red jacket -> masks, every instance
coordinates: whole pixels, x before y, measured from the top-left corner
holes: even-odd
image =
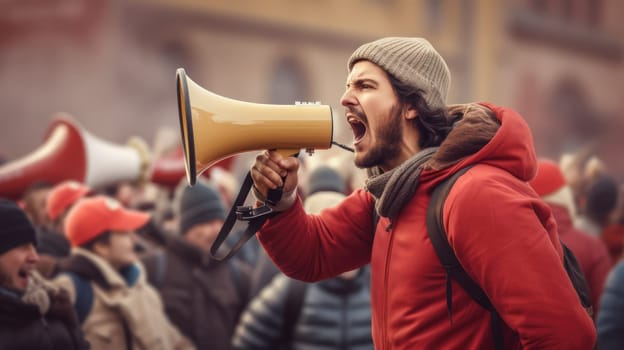
[[[556,231],[556,225],[548,206],[538,198],[526,182],[533,177],[536,170],[535,154],[529,129],[520,116],[511,110],[484,104],[494,111],[501,124],[497,133],[480,151],[441,171],[423,171],[418,188],[413,198],[403,209],[391,225],[387,218],[381,218],[373,234],[371,194],[358,189],[336,207],[324,211],[318,216],[305,214],[299,200],[287,211],[272,218],[261,230],[259,238],[270,256],[287,275],[307,281],[320,280],[371,262],[371,296],[373,337],[376,349],[493,349],[489,314],[471,299],[456,282],[452,280],[453,300],[452,324],[447,311],[445,296],[445,272],[433,250],[426,231],[426,211],[432,187],[459,169],[469,164],[477,164],[457,181],[446,200],[443,215],[450,242],[466,271],[485,291],[509,328],[505,330],[505,349],[592,349],[596,336],[592,321],[582,307],[562,265],[562,254]]]

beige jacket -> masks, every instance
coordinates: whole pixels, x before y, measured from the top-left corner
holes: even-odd
[[[132,336],[133,349],[162,350],[194,349],[193,345],[171,324],[164,312],[162,300],[154,288],[146,282],[145,274],[142,266],[138,263],[139,275],[136,281],[130,287],[124,279],[110,264],[100,257],[87,250],[79,248],[74,248],[72,253],[75,258],[81,258],[82,263],[93,264],[92,270],[97,270],[98,274],[109,286],[106,290],[96,283],[91,282],[93,293],[93,303],[89,313],[82,325],[83,331],[93,350],[126,349],[126,341],[122,318],[126,323]],[[76,292],[72,278],[65,274],[61,274],[53,282],[69,291],[71,302],[76,303]]]

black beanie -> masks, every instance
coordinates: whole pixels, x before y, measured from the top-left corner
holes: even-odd
[[[307,195],[322,191],[330,191],[334,192],[345,193],[346,189],[346,182],[338,172],[332,168],[327,166],[319,166],[310,173],[308,179],[308,188]]]
[[[200,183],[198,183],[194,186],[185,188],[181,196],[180,205],[180,218],[179,222],[180,228],[180,233],[184,234],[195,225],[205,223],[217,219],[225,220],[226,215],[226,211],[219,193],[214,187]]]
[[[14,248],[28,243],[37,244],[36,233],[35,229],[23,210],[17,206],[15,202],[5,199],[0,199],[0,255]]]

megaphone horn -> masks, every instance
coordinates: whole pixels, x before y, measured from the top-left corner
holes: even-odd
[[[223,97],[204,89],[185,75],[184,69],[180,68],[176,71],[179,117],[188,184],[194,185],[199,174],[218,161],[227,157],[247,151],[266,149],[276,149],[284,153],[294,154],[302,150],[327,149],[331,147],[333,129],[331,108],[326,105],[315,104],[277,105],[249,103]]]
[[[146,179],[149,168],[149,153],[146,143],[137,137],[131,139],[127,145],[120,146],[98,138],[92,135],[85,130],[70,116],[66,114],[57,114],[48,128],[43,144],[30,154],[22,158],[6,164],[0,167],[0,196],[16,199],[34,182],[43,181],[54,184],[67,180],[75,180],[96,188],[125,180],[132,181]]]

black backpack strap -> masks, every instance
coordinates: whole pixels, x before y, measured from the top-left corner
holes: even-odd
[[[433,192],[428,206],[426,222],[428,235],[435,251],[442,265],[446,271],[446,300],[449,317],[452,325],[452,289],[451,278],[455,279],[470,296],[474,300],[484,308],[490,311],[491,319],[491,324],[494,341],[495,349],[503,349],[503,342],[501,328],[502,320],[485,293],[478,284],[471,279],[459,262],[449,242],[443,222],[443,207],[447,196],[457,179],[473,166],[468,166],[460,170],[436,186]]]

